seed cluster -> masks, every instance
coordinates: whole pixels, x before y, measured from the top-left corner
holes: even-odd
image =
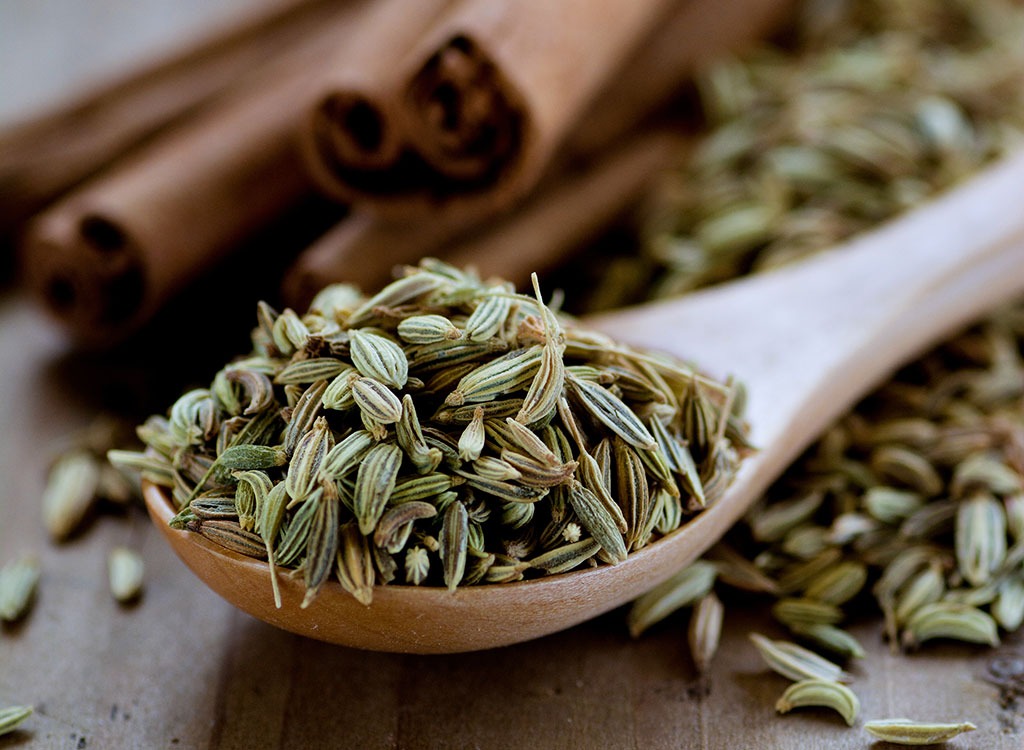
[[[642,253],[613,258],[614,273],[603,273],[588,286],[589,309],[614,307],[651,296],[669,296],[748,273],[771,269],[826,249],[928,200],[978,171],[984,165],[1024,146],[1024,92],[1020,72],[1024,67],[1024,8],[1015,0],[840,0],[800,3],[788,39],[709,66],[697,83],[707,127],[655,189],[640,221]]]
[[[428,259],[369,299],[345,285],[326,288],[304,316],[260,305],[251,354],[222,368],[209,388],[187,392],[164,417],[153,417],[138,430],[150,453],[113,452],[114,463],[140,469],[144,478],[169,488],[180,511],[172,524],[200,534],[238,553],[268,559],[276,593],[276,566],[301,569],[307,591],[306,604],[332,575],[361,602],[370,603],[373,584],[400,582],[448,586],[513,581],[605,562],[614,564],[679,524],[723,493],[746,447],[736,386],[713,382],[674,360],[622,346],[604,336],[561,321],[539,298],[515,294],[510,287]]]

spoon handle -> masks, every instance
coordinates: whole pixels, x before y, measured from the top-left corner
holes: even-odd
[[[1024,289],[1024,212],[1019,208],[1024,191],[1024,151],[1006,159],[960,187],[842,246],[804,262],[666,302],[651,304],[593,318],[586,322],[626,342],[669,351],[719,375],[733,373],[746,384],[750,393],[748,413],[755,441],[762,446],[784,438],[793,456],[838,415],[895,369],[952,331]]]

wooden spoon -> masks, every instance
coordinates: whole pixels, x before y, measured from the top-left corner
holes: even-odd
[[[304,592],[300,580],[282,579],[283,608],[274,608],[267,565],[229,552],[197,535],[168,528],[173,511],[165,493],[151,485],[144,490],[152,518],[182,559],[208,585],[239,608],[273,625],[318,639],[366,649],[419,653],[457,652],[512,644],[564,629],[619,606],[656,585],[701,554],[739,518],[786,466],[833,420],[893,370],[957,328],[1024,289],[1024,153],[1000,163],[959,189],[838,249],[798,265],[673,300],[592,318],[588,323],[626,342],[669,351],[717,374],[735,373],[749,388],[748,415],[759,452],[744,462],[733,485],[719,501],[670,535],[629,556],[623,563],[516,583],[467,587],[454,591],[398,585],[375,587],[372,606],[361,605],[336,583],[326,585],[309,609],[299,609]]]

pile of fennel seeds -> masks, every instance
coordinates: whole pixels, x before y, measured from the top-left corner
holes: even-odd
[[[513,581],[617,561],[670,531],[723,493],[747,448],[736,385],[715,382],[674,359],[620,345],[603,335],[560,320],[540,298],[516,294],[509,283],[489,279],[428,259],[370,298],[343,284],[323,289],[304,316],[259,305],[252,353],[225,366],[208,387],[183,394],[165,417],[153,416],[138,429],[148,453],[113,452],[113,462],[140,470],[144,479],[167,488],[179,510],[171,525],[200,534],[238,553],[268,560],[278,602],[276,568],[290,568],[305,581],[307,605],[332,576],[361,602],[370,603],[373,585],[396,583],[455,586]]]
[[[657,297],[669,297],[752,273],[767,271],[834,247],[949,190],[997,160],[1024,148],[1024,6],[1016,0],[801,0],[784,43],[763,44],[705,67],[696,82],[706,126],[690,149],[680,153],[675,167],[654,185],[638,218],[640,251],[619,242],[602,263],[587,264],[602,271],[575,287],[570,276],[564,283],[577,312],[609,309]]]

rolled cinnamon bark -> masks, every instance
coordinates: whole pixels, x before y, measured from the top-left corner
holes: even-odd
[[[308,161],[321,183],[333,193],[333,174],[344,174],[349,181],[371,180],[392,182],[403,178],[399,163],[405,149],[406,136],[399,126],[398,97],[404,70],[391,53],[407,50],[419,40],[429,26],[454,0],[376,0],[359,21],[350,41],[322,64],[328,73],[317,93],[304,129],[304,146],[308,151]],[[338,196],[346,200],[349,196],[343,192]]]
[[[175,120],[194,111],[252,69],[291,46],[336,13],[334,0],[281,0],[275,6],[216,31],[201,40],[81,96],[75,101],[0,132],[0,237],[12,232],[32,213],[110,163],[116,157]]]
[[[328,193],[358,202],[368,200],[375,209],[397,215],[436,209],[455,210],[460,206],[478,215],[507,205],[529,191],[574,122],[647,33],[680,0],[546,0],[542,2],[503,3],[490,0],[459,0],[430,28],[400,67],[397,109],[410,144],[397,167],[388,166],[385,180],[371,169],[354,174],[344,169],[344,156],[322,139],[322,149],[308,151],[318,182]]]
[[[483,228],[459,219],[398,224],[363,214],[350,216],[303,253],[287,273],[282,291],[284,301],[297,309],[304,309],[317,291],[331,282],[349,282],[370,290],[387,280],[394,266],[419,260],[422,256],[437,255],[458,265],[473,265],[481,271],[524,283],[532,271],[543,271],[555,265],[592,238],[641,195],[644,184],[681,148],[682,138],[662,132],[645,132],[586,168],[564,173],[545,181],[522,205]]]
[[[647,0],[640,2],[561,0],[532,3],[490,3],[486,0],[464,0],[450,7],[416,48],[376,87],[375,110],[388,133],[408,132],[409,143],[397,155],[390,140],[385,164],[361,163],[358,168],[340,145],[358,140],[355,124],[336,126],[331,139],[307,125],[305,134],[307,163],[321,191],[396,221],[461,212],[478,219],[511,205],[535,185],[544,172],[558,169],[552,162],[587,156],[603,149],[667,103],[703,61],[744,45],[774,29],[788,13],[792,0]],[[396,112],[402,115],[405,125],[392,121]],[[405,80],[404,86],[396,90],[395,80]]]
[[[296,47],[247,83],[83,185],[35,219],[28,229],[21,253],[24,276],[54,315],[84,344],[109,345],[136,329],[167,299],[229,252],[238,242],[302,200],[312,189],[300,162],[296,141],[299,122],[313,90],[317,63],[348,36],[363,4],[350,2],[340,6]]]

